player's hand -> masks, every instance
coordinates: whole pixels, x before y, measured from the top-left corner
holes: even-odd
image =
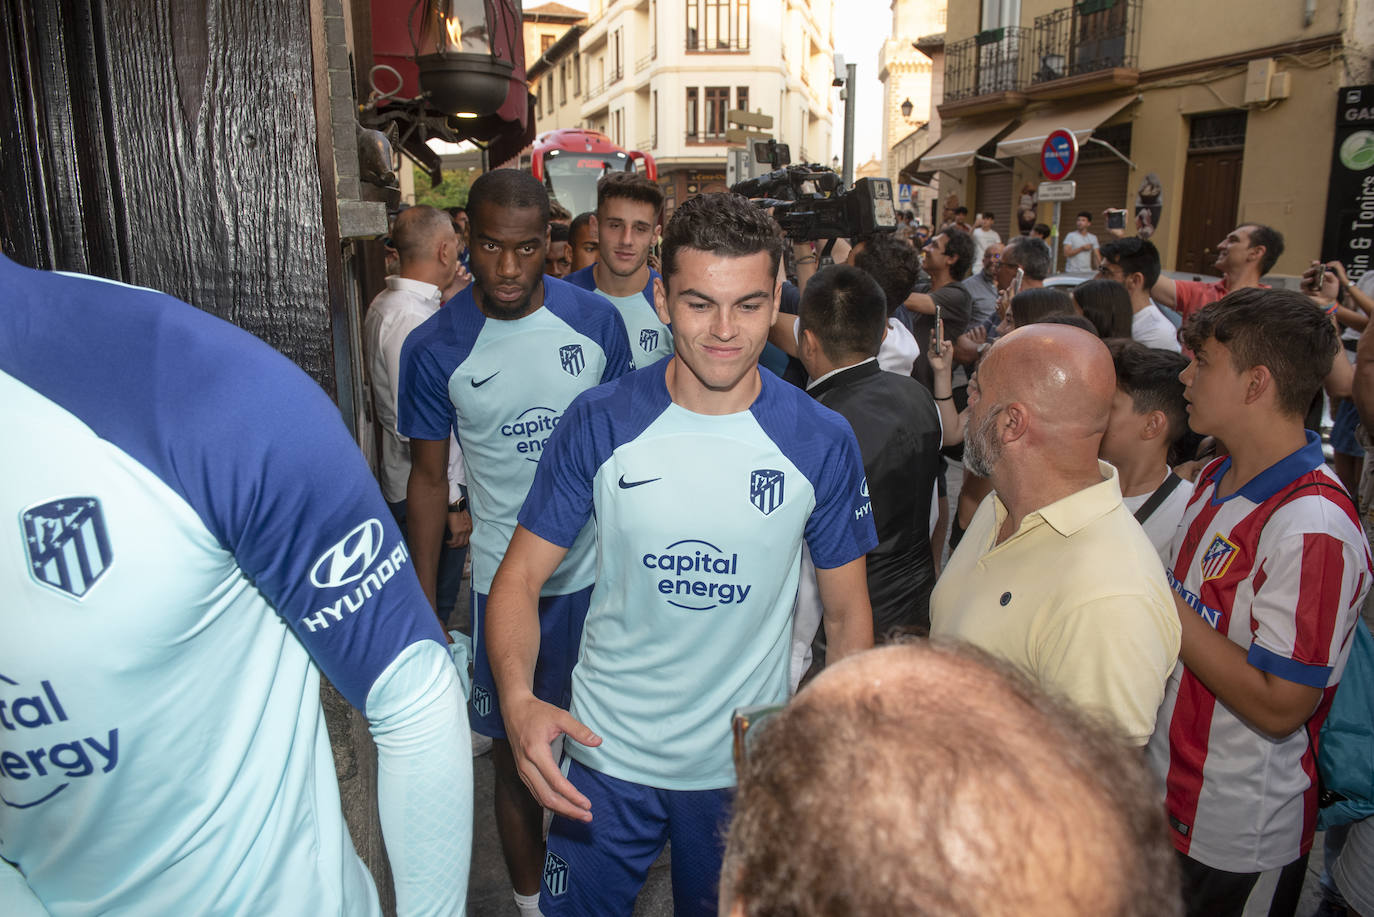
[[[1345,286],[1350,281],[1347,272],[1342,263],[1338,260],[1334,260],[1325,264],[1336,276],[1341,286]]]
[[[521,778],[541,805],[560,815],[582,822],[591,822],[590,801],[564,776],[552,756],[551,744],[561,734],[585,746],[598,746],[602,739],[564,710],[527,694],[522,698],[502,704],[502,712],[515,763]]]
[[[987,329],[981,324],[970,329],[956,339],[954,346],[954,357],[960,364],[971,364],[977,360],[980,348],[987,340]]]
[[[457,512],[450,511],[447,515],[448,536],[444,544],[451,548],[460,548],[468,545],[473,526],[470,514],[467,510]]]

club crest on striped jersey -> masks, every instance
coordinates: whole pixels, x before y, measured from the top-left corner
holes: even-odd
[[[1202,578],[1204,582],[1224,576],[1235,558],[1238,550],[1237,546],[1217,532],[1203,555],[1201,565]]]
[[[111,566],[113,558],[111,544],[100,503],[95,497],[75,496],[52,501],[27,509],[21,517],[29,568],[36,581],[76,600],[82,600]]]
[[[657,348],[659,339],[659,331],[654,329],[641,329],[639,339],[639,344],[644,351],[650,352]]]
[[[551,851],[547,851],[543,875],[544,882],[551,896],[557,897],[563,895],[568,889],[569,868],[566,862]]]
[[[759,469],[751,472],[749,493],[752,504],[765,515],[770,514],[784,502],[784,471],[769,469]]]

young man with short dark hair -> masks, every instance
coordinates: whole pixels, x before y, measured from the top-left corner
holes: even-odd
[[[1232,292],[1247,288],[1265,288],[1260,279],[1272,269],[1284,250],[1284,237],[1279,231],[1261,224],[1242,224],[1228,234],[1218,245],[1214,267],[1222,272],[1222,279],[1216,282],[1175,280],[1161,275],[1151,288],[1151,294],[1156,301],[1177,311],[1186,319],[1196,311]]]
[[[1100,248],[1099,275],[1123,285],[1131,298],[1132,312],[1131,337],[1147,347],[1171,350],[1176,353],[1181,349],[1177,339],[1177,330],[1151,299],[1150,292],[1158,280],[1161,272],[1159,252],[1151,241],[1134,237],[1111,240]]]
[[[493,739],[497,824],[521,915],[535,912],[543,853],[542,812],[517,775],[500,711],[488,645],[488,597],[493,577],[515,529],[517,514],[548,443],[574,396],[628,372],[631,360],[620,315],[601,298],[544,274],[549,206],[547,191],[529,173],[503,169],[480,175],[470,190],[473,283],[409,335],[402,350],[398,429],[410,438],[412,462],[407,497],[412,553],[421,583],[433,602],[437,552],[447,507],[446,464],[450,429],[455,432],[464,453],[469,487],[475,664],[471,701],[472,729]],[[535,666],[537,690],[544,701],[567,706],[570,673],[593,579],[596,537],[588,526],[536,597],[545,634]]]
[[[938,306],[944,325],[944,334],[952,339],[964,333],[972,316],[972,298],[962,283],[976,264],[973,259],[975,246],[972,237],[966,232],[952,228],[935,235],[923,249],[923,266],[931,279],[931,291],[927,293],[911,293],[904,302],[905,310],[897,313],[911,331],[917,343],[924,347],[935,327],[935,315]],[[929,389],[933,380],[928,357],[922,352],[915,362],[912,375]]]
[[[672,333],[654,311],[653,284],[659,274],[648,266],[649,252],[661,228],[663,194],[655,183],[638,173],[610,172],[599,181],[596,218],[599,258],[595,264],[567,276],[568,282],[587,290],[595,291],[613,304],[622,316],[628,334],[630,349],[637,367],[644,367],[672,354]]]
[[[519,767],[543,805],[553,810],[540,906],[545,916],[628,914],[653,861],[670,838],[676,915],[715,915],[722,832],[734,786],[730,717],[735,708],[785,701],[793,610],[803,539],[816,565],[832,659],[870,646],[872,635],[863,556],[877,543],[857,443],[844,420],[756,364],[778,310],[781,235],[764,212],[733,194],[703,194],[680,205],[664,233],[663,277],[655,280],[656,308],[674,337],[674,356],[582,396],[554,432],[492,590],[490,648]],[[529,690],[541,636],[536,604],[542,583],[594,513],[598,536],[596,583],[573,680],[571,711],[542,702]],[[549,742],[565,733],[566,774],[554,763]]]
[[[1197,312],[1183,327],[1184,342],[1195,355],[1182,375],[1192,429],[1224,443],[1230,452],[1201,471],[1176,537],[1169,578],[1183,630],[1179,665],[1170,680],[1148,753],[1153,768],[1166,780],[1166,804],[1184,875],[1185,901],[1190,915],[1293,914],[1301,891],[1317,814],[1316,739],[1343,671],[1354,622],[1374,572],[1356,508],[1324,461],[1319,435],[1303,429],[1303,417],[1338,351],[1336,332],[1322,311],[1299,292],[1245,288]]]
[[[595,264],[599,257],[599,245],[595,215],[595,212],[586,212],[576,216],[569,225],[569,239],[571,260],[570,273],[575,273]]]
[[[1068,272],[1085,273],[1096,270],[1099,260],[1099,244],[1096,236],[1089,231],[1092,223],[1092,214],[1087,211],[1082,211],[1077,214],[1075,222],[1075,230],[1065,235],[1062,248],[1065,259],[1064,270]]]
[[[1002,242],[1001,238],[994,228],[995,220],[995,214],[988,212],[982,212],[978,214],[977,223],[970,234],[975,244],[975,250],[969,263],[971,272],[977,269],[982,264],[985,251],[991,246]]]
[[[1132,340],[1115,339],[1107,342],[1116,370],[1116,391],[1098,456],[1116,467],[1124,504],[1144,529],[1165,565],[1172,559],[1172,542],[1191,490],[1170,468],[1171,447],[1186,433],[1188,422],[1180,375],[1189,362],[1176,352],[1148,348]]]
[[[857,435],[880,542],[867,558],[867,575],[875,641],[888,639],[895,633],[911,633],[929,628],[929,594],[936,578],[929,538],[932,491],[941,468],[940,455],[942,432],[939,414],[930,392],[908,376],[881,371],[878,353],[887,328],[887,299],[875,278],[860,268],[838,265],[824,269],[811,279],[802,297],[799,314],[799,355],[812,380],[806,390],[823,405],[843,415]]]

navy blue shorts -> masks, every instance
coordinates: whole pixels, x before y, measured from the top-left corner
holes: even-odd
[[[544,596],[539,599],[540,645],[534,675],[533,694],[542,700],[567,710],[571,696],[571,674],[579,653],[583,628],[593,587],[589,587],[567,595]],[[486,651],[485,610],[488,596],[473,590],[474,673],[470,705],[471,728],[480,734],[499,739],[506,739],[497,690]]]
[[[719,874],[735,788],[689,791],[664,790],[620,780],[587,768],[567,756],[563,761],[569,781],[590,800],[593,822],[583,823],[555,815],[550,825],[540,898],[540,911],[548,917],[630,917],[649,870],[667,842],[671,842],[671,870],[675,917],[716,917]]]

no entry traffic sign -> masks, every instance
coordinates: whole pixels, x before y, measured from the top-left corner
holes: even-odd
[[[1046,139],[1042,147],[1041,156],[1042,174],[1051,181],[1060,181],[1068,177],[1075,167],[1078,154],[1078,143],[1075,135],[1067,130],[1059,129],[1052,132]]]

